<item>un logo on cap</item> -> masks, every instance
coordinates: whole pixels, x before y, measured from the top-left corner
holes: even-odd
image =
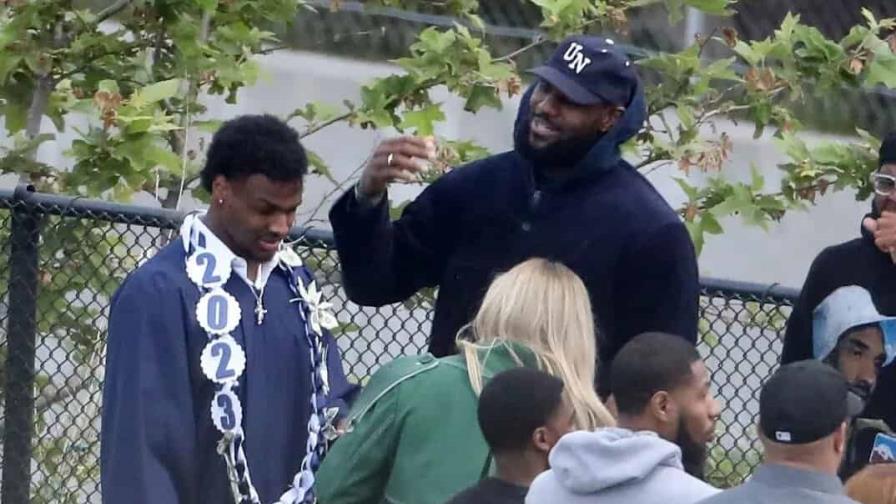
[[[591,62],[592,60],[586,57],[582,52],[583,47],[580,43],[572,42],[562,57],[568,64],[568,68],[572,69],[576,74],[580,74]]]

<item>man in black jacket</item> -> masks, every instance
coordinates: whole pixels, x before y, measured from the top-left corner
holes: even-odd
[[[439,357],[453,352],[457,331],[471,319],[493,275],[534,256],[563,262],[580,276],[588,288],[598,327],[601,364],[606,364],[630,338],[645,331],[665,331],[696,341],[698,282],[695,253],[686,230],[676,214],[643,176],[621,158],[620,147],[641,129],[647,113],[642,85],[632,64],[610,39],[576,36],[565,40],[545,65],[532,70],[539,82],[523,96],[514,131],[515,149],[451,171],[425,189],[394,223],[389,220],[386,187],[395,180],[414,181],[423,161],[434,158],[435,147],[431,141],[407,137],[384,141],[376,150],[356,186],[341,197],[330,212],[347,295],[358,304],[378,306],[404,300],[423,287],[439,286],[429,350]]]
[[[824,249],[812,263],[800,296],[788,322],[781,360],[782,364],[813,358],[812,319],[814,310],[830,293],[843,286],[856,285],[869,291],[879,312],[886,315],[896,315],[896,266],[893,253],[896,249],[896,168],[896,135],[891,134],[884,141],[880,149],[880,168],[873,176],[875,194],[872,214],[863,222],[862,237]],[[896,402],[892,399],[896,390],[896,366],[887,366],[880,371],[875,389],[862,416],[881,419],[891,426],[896,426]]]

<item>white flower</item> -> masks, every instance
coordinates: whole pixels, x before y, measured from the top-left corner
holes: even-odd
[[[301,267],[303,263],[300,257],[291,247],[284,245],[279,251],[278,256],[280,261],[285,265],[292,268]]]
[[[338,325],[338,321],[330,311],[332,304],[322,300],[323,293],[317,289],[316,283],[313,280],[309,283],[307,288],[300,279],[298,285],[299,292],[301,296],[308,305],[310,314],[309,321],[313,330],[319,335],[321,332],[321,327],[328,330],[335,329]]]

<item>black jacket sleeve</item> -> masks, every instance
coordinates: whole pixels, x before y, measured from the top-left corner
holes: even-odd
[[[616,326],[615,345],[617,350],[634,336],[647,331],[661,331],[677,335],[695,343],[697,338],[699,291],[698,269],[694,247],[685,228],[680,222],[671,222],[654,231],[647,239],[626,253],[616,274],[614,299]]]
[[[405,300],[421,288],[436,286],[442,277],[452,246],[454,232],[446,178],[451,178],[449,174],[429,186],[411,203],[406,207],[400,219],[394,222],[390,221],[387,196],[376,207],[366,208],[355,199],[354,188],[346,192],[331,209],[330,218],[342,271],[342,282],[349,299],[361,305],[379,306]]]
[[[781,358],[781,364],[785,364],[806,359],[812,358],[812,315],[815,308],[831,291],[828,279],[830,276],[827,251],[822,251],[814,260],[808,273],[799,297],[789,317],[785,333]]]

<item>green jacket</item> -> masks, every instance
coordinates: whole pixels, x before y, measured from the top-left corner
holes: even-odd
[[[458,355],[438,359],[429,354],[422,356],[402,357],[384,366],[374,374],[353,407],[349,417],[351,429],[334,444],[316,475],[316,493],[321,504],[442,504],[456,493],[472,485],[489,472],[490,454],[477,422],[477,397],[470,384],[464,358]],[[504,343],[480,352],[484,381],[502,371],[519,365]],[[536,367],[535,359],[529,351],[514,344],[514,352],[526,366]]]

